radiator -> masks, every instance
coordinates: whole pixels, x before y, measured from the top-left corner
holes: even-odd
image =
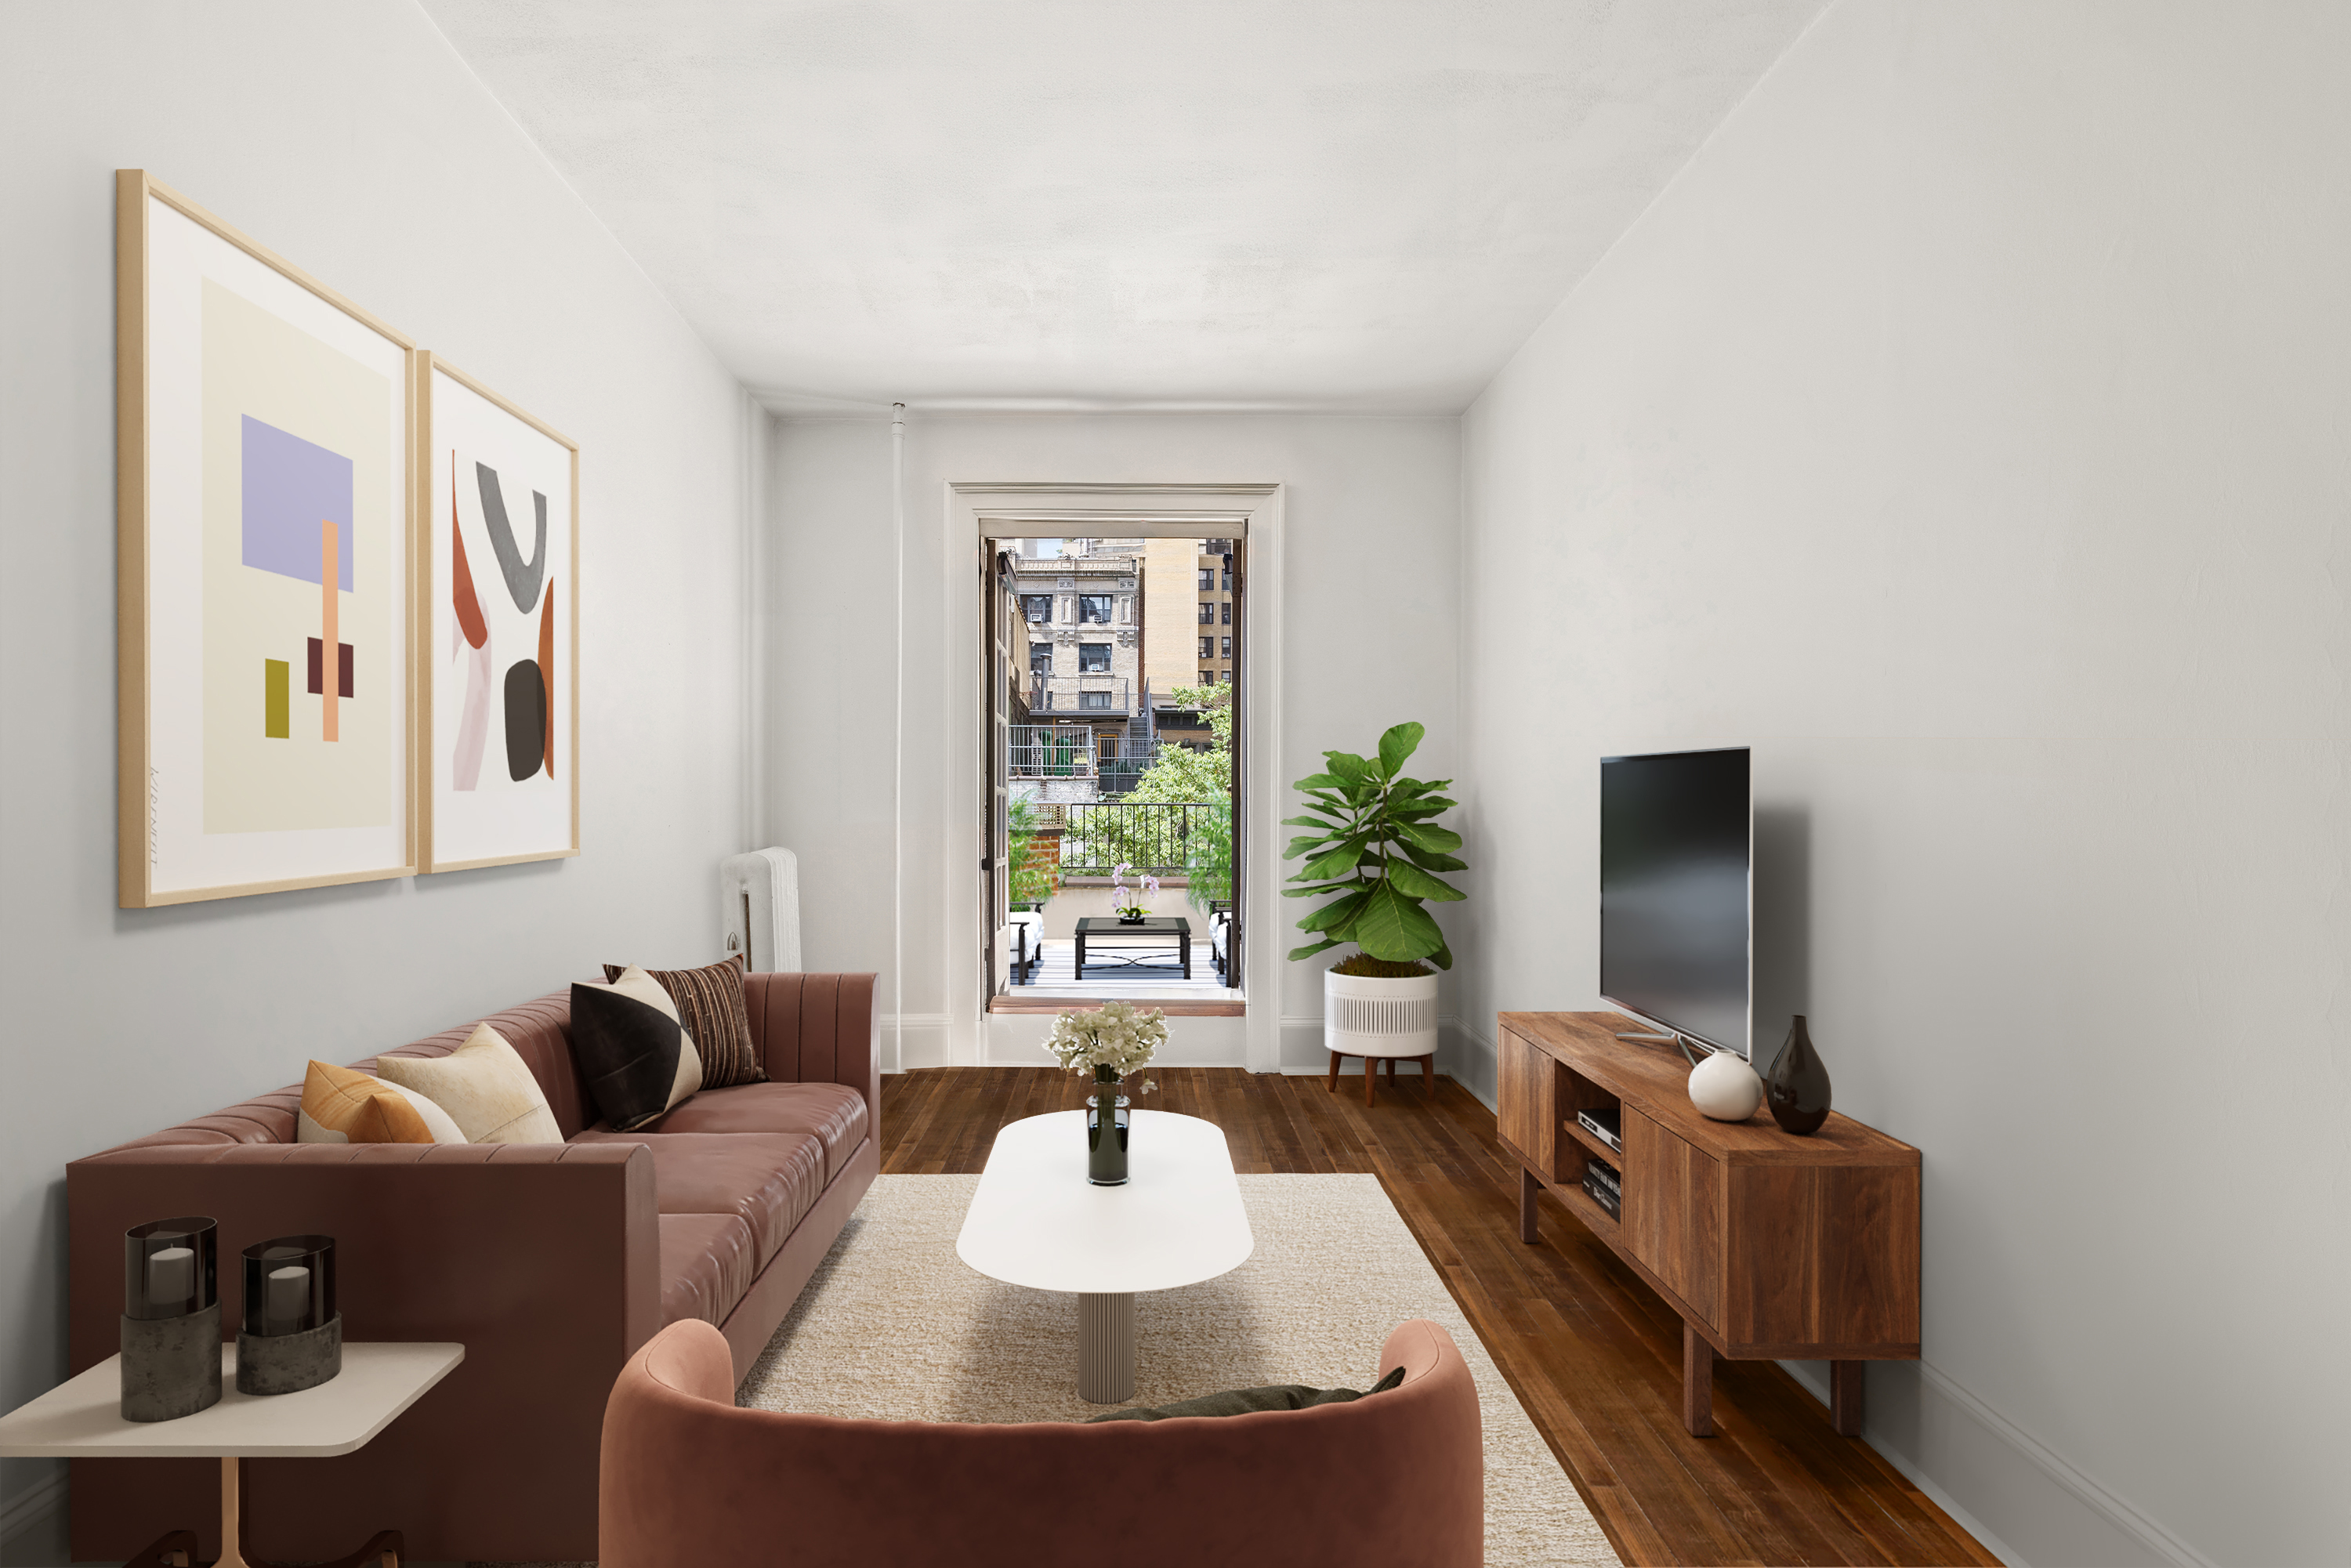
[[[744,954],[747,970],[757,972],[796,972],[802,969],[796,855],[778,846],[731,856],[721,864],[721,894],[726,954]]]

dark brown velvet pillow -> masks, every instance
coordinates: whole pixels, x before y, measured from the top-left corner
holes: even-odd
[[[676,971],[646,970],[670,996],[677,1008],[680,1022],[694,1042],[702,1062],[702,1087],[707,1089],[768,1082],[750,1036],[745,1001],[743,960],[737,956],[702,968]],[[617,980],[626,966],[603,965],[608,982]]]

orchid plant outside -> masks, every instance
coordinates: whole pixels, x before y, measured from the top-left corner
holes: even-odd
[[[1090,1072],[1097,1082],[1114,1083],[1148,1065],[1167,1037],[1162,1010],[1141,1009],[1129,1003],[1113,1001],[1097,1009],[1071,1011],[1059,1015],[1046,1046],[1064,1069],[1076,1072]],[[1138,1092],[1155,1092],[1156,1082],[1145,1080]]]
[[[1140,889],[1130,889],[1124,880],[1134,870],[1132,863],[1122,862],[1114,868],[1112,892],[1114,911],[1123,917],[1140,917],[1148,913],[1143,900],[1158,895],[1161,884],[1156,877],[1146,873],[1140,877]]]

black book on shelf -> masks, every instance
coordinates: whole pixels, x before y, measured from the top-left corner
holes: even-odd
[[[1613,1149],[1622,1150],[1620,1110],[1613,1106],[1580,1110],[1576,1116],[1581,1125]]]
[[[1594,1166],[1588,1168],[1583,1185],[1585,1194],[1613,1218],[1621,1218],[1621,1195],[1616,1188],[1598,1177],[1596,1162]]]
[[[1586,1182],[1597,1182],[1614,1192],[1621,1192],[1622,1185],[1620,1173],[1605,1162],[1594,1158],[1587,1161],[1586,1173]]]

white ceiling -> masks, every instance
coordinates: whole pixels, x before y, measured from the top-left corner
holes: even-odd
[[[1427,412],[1460,410],[1820,10],[1823,0],[422,0],[460,52],[713,348],[769,406],[1301,408]]]

